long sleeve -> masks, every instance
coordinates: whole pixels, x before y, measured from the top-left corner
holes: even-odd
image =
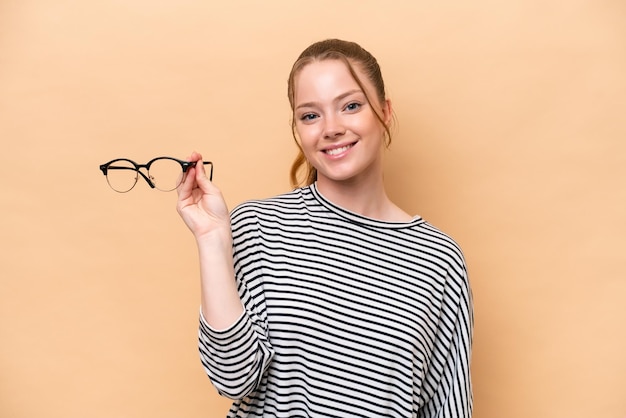
[[[468,418],[472,417],[473,401],[470,367],[473,325],[474,326],[472,296],[464,264],[463,263],[459,281],[451,279],[446,290],[440,323],[439,331],[435,345],[431,362],[424,386],[425,391],[430,396],[420,411],[420,418]]]
[[[254,216],[243,210],[235,210],[231,215],[233,234],[235,272],[239,293],[244,306],[244,312],[236,322],[226,329],[218,330],[211,328],[200,314],[199,349],[202,363],[211,381],[221,395],[234,399],[240,399],[248,395],[258,387],[273,355],[273,350],[268,338],[267,320],[263,294],[249,289],[248,280],[253,280],[260,272],[258,266],[256,246],[258,239],[258,225]]]

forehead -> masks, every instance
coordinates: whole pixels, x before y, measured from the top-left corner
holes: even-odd
[[[327,96],[338,95],[350,90],[361,89],[359,85],[350,72],[345,62],[338,59],[329,59],[325,60],[320,60],[309,63],[302,67],[294,79],[294,90],[297,101],[305,100],[309,100],[311,96]],[[351,63],[352,68],[365,88],[369,89],[369,83],[367,78],[358,65]]]

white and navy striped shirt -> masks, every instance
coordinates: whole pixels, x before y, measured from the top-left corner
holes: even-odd
[[[464,258],[459,246],[449,237],[419,217],[405,223],[391,223],[364,217],[336,206],[324,198],[314,184],[273,198],[243,203],[231,212],[236,279],[246,312],[227,330],[214,330],[200,317],[199,343],[201,359],[208,375],[220,394],[235,399],[228,417],[470,417],[472,409],[470,366],[473,320],[472,302]]]

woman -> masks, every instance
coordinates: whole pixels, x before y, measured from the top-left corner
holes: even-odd
[[[229,214],[219,190],[208,180],[200,163],[191,169],[179,189],[178,211],[197,241],[201,268],[201,308],[199,341],[202,364],[220,394],[235,399],[228,417],[471,417],[472,397],[469,368],[473,319],[471,295],[462,251],[453,240],[418,216],[412,217],[389,200],[383,182],[383,150],[390,143],[391,103],[386,97],[380,69],[374,57],[355,43],[332,39],[311,44],[296,61],[289,78],[288,94],[293,114],[292,129],[300,152],[290,173],[295,190],[277,197],[242,203]],[[190,160],[201,161],[199,153],[192,153]],[[304,171],[304,184],[298,184],[298,175]]]

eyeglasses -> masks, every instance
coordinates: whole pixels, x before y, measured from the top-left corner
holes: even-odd
[[[105,176],[110,187],[117,192],[124,193],[129,191],[135,186],[140,174],[151,188],[155,188],[162,191],[171,191],[177,188],[183,181],[189,168],[195,166],[196,162],[185,161],[170,157],[158,157],[151,160],[146,164],[138,164],[131,160],[122,158],[113,160],[99,166],[100,169]],[[209,175],[209,179],[212,180],[213,170],[213,166],[212,162],[206,161],[202,164],[210,166]],[[140,169],[145,168],[147,175]]]

